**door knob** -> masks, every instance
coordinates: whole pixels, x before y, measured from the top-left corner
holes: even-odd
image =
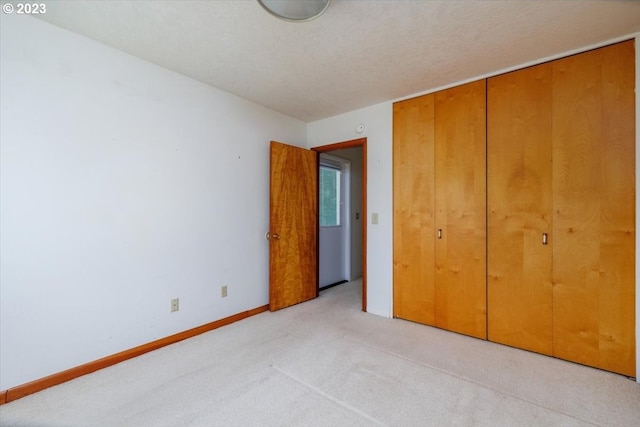
[[[275,233],[271,234],[272,233],[268,232],[265,234],[265,238],[268,240],[274,239],[275,240],[279,240],[280,238],[279,234]]]

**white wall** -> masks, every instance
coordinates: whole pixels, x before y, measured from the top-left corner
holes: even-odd
[[[318,248],[319,252],[319,287],[322,288],[348,279],[348,272],[345,271],[348,259],[345,249],[345,237],[346,233],[344,225],[333,227],[320,227]]]
[[[268,245],[263,237],[268,228],[268,157],[270,139],[306,146],[306,124],[30,17],[2,14],[0,174],[0,391],[5,389],[268,303]],[[180,312],[170,313],[170,298],[180,297]],[[220,285],[227,284],[229,297],[220,299]]]
[[[367,242],[367,312],[387,317],[392,316],[392,167],[392,102],[387,102],[359,110],[308,124],[307,133],[308,146],[313,147],[365,137],[367,138],[367,211],[368,215]],[[363,124],[367,127],[363,134],[357,134],[355,130],[358,124]],[[376,212],[379,217],[379,224],[371,224],[371,216]]]
[[[315,147],[360,137],[355,131],[356,126],[362,122],[367,128],[364,136],[368,137],[367,188],[369,222],[367,248],[368,311],[383,316],[391,317],[393,313],[392,308],[392,270],[393,266],[392,249],[392,102],[388,102],[308,124],[307,137],[309,146]],[[542,62],[613,43],[625,39],[619,38],[553,57],[543,58],[537,61],[475,78],[462,82],[451,82],[450,85],[411,95],[407,98],[435,91]],[[638,382],[640,382],[640,306],[640,288],[636,279],[636,369]],[[636,170],[640,172],[640,124],[640,91],[636,89]],[[640,36],[636,34],[636,88],[640,88]],[[636,232],[636,278],[640,277],[640,233]],[[371,215],[377,211],[380,215],[379,225],[371,225]],[[636,197],[636,223],[640,225],[640,210],[638,197]],[[636,194],[640,188],[640,173],[636,172]]]

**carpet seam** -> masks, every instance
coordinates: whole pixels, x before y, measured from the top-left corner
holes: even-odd
[[[343,339],[356,343],[393,356],[414,364],[467,382],[495,392],[549,411],[564,415],[577,421],[586,423],[598,427],[603,427],[603,425],[587,420],[583,419],[571,414],[558,410],[549,407],[500,389],[481,383],[469,378],[461,376],[449,371],[412,359],[408,357],[383,348],[378,347],[374,345],[343,336]]]
[[[381,426],[386,426],[386,424],[362,411],[344,402],[314,386],[297,377],[281,368],[272,365],[271,367],[282,374],[294,381],[313,391],[318,394],[327,399],[360,416]]]

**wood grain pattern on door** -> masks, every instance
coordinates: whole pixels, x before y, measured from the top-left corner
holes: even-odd
[[[270,222],[269,281],[270,285],[269,300],[269,309],[273,311],[315,298],[318,292],[318,260],[317,256],[318,208],[317,202],[318,184],[317,152],[276,142],[271,142],[270,151]]]
[[[562,358],[635,377],[635,169],[635,48],[632,40],[556,61],[553,65],[553,180],[554,210],[553,225],[554,293],[553,340],[554,354]]]
[[[426,95],[417,98],[395,103],[393,113],[393,145],[394,249],[393,279],[394,283],[394,316],[400,318],[435,326],[434,239],[434,105],[434,95]]]
[[[551,180],[552,82],[552,64],[548,63],[502,75],[488,79],[488,119],[487,123],[488,143],[487,153],[488,157],[488,207],[488,340],[550,355],[552,350],[552,247],[543,238],[551,233],[552,207]]]
[[[435,175],[436,179],[435,218],[436,228],[435,273],[436,325],[449,330],[485,339],[486,335],[486,80],[481,80],[435,93]]]

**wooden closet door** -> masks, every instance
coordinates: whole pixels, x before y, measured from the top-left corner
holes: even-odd
[[[486,338],[486,81],[482,80],[439,92],[435,94],[435,217],[436,231],[435,274],[436,326],[453,331],[481,338]]]
[[[552,66],[548,63],[488,79],[487,131],[488,135],[488,198],[488,340],[549,355],[552,353],[552,250],[550,245],[543,244],[543,233],[550,234],[552,217],[551,148],[552,117],[551,112],[551,84]]]
[[[635,264],[635,143],[634,44],[629,41],[553,62],[553,157],[554,207],[553,230],[554,286],[553,347],[555,356],[635,377],[635,317],[634,312],[635,290],[634,276]]]
[[[426,95],[417,98],[395,103],[393,111],[393,172],[394,222],[394,316],[400,318],[430,325],[434,325],[434,203],[434,95]]]

